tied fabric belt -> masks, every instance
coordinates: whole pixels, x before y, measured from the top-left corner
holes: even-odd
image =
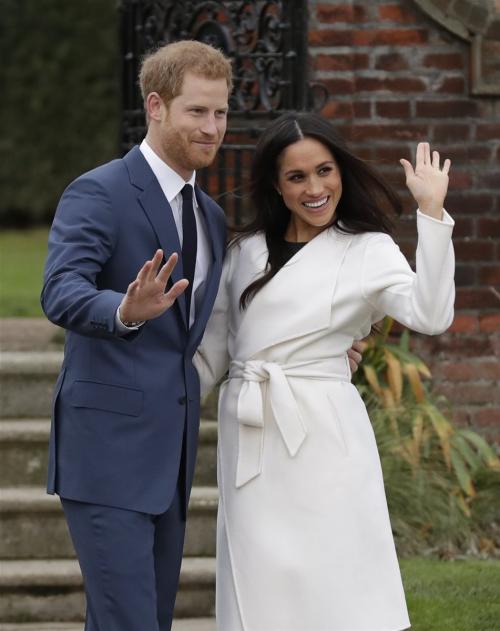
[[[264,404],[261,383],[268,382],[269,400],[272,414],[290,456],[294,457],[298,452],[307,435],[307,429],[288,381],[287,377],[324,380],[350,381],[350,372],[347,355],[343,355],[324,360],[287,364],[258,360],[251,360],[246,362],[234,361],[230,364],[229,378],[243,379],[237,405],[237,419],[239,426],[239,442],[236,481],[236,487],[239,488],[261,473],[264,439]]]

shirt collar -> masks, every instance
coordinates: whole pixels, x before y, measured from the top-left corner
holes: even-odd
[[[161,159],[144,139],[139,147],[141,151],[157,179],[169,203],[179,194],[186,183],[191,184],[194,189],[196,172],[193,172],[192,176],[187,182],[175,171]]]

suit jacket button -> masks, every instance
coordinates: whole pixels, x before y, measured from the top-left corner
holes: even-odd
[[[181,405],[185,405],[186,403],[186,396],[180,396],[178,399],[178,403]]]

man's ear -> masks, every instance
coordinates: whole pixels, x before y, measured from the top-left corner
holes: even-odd
[[[160,96],[157,92],[152,92],[147,95],[146,100],[145,107],[147,116],[149,120],[160,121],[162,117],[163,109],[165,106],[163,101]]]

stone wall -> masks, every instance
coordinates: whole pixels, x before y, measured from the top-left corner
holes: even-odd
[[[477,77],[470,71],[478,68],[477,38],[489,33],[494,38],[500,24],[500,3],[491,1],[444,0],[429,2],[411,0],[356,2],[326,0],[310,3],[309,41],[311,77],[327,86],[330,95],[322,113],[334,121],[350,141],[355,152],[382,170],[404,195],[407,212],[399,225],[397,238],[403,251],[411,258],[415,248],[414,204],[405,190],[400,157],[410,158],[418,141],[427,140],[452,162],[447,207],[456,222],[454,234],[457,262],[457,286],[456,319],[447,334],[434,338],[425,338],[414,335],[415,347],[430,364],[438,390],[446,395],[453,404],[457,420],[481,431],[489,438],[500,442],[500,171],[500,85],[494,73],[500,66],[498,58],[488,58],[489,77]],[[490,42],[488,50],[498,51]]]

